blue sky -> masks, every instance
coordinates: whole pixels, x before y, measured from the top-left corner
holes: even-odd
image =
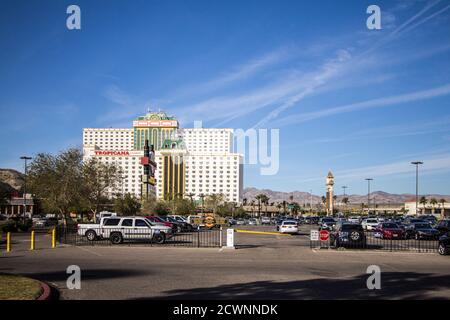
[[[22,169],[21,155],[42,152],[57,152],[71,146],[81,146],[82,127],[130,127],[132,119],[150,108],[164,110],[178,117],[182,127],[192,127],[195,120],[202,120],[204,127],[263,128],[280,130],[280,169],[277,175],[262,176],[258,165],[246,165],[244,185],[283,191],[303,190],[323,195],[325,176],[330,169],[335,173],[337,190],[348,185],[347,193],[366,193],[365,177],[373,177],[372,189],[396,193],[415,193],[414,167],[409,162],[422,159],[420,192],[450,194],[450,1],[154,1],[97,1],[0,1],[0,97],[1,119],[0,167]],[[66,25],[66,7],[75,3],[81,7],[81,30],[67,30]],[[371,4],[380,5],[382,30],[368,30],[366,8]]]

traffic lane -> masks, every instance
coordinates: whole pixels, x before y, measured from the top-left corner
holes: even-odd
[[[450,271],[448,267],[449,259],[435,254],[419,254],[376,252],[339,252],[326,250],[317,252],[304,247],[286,247],[281,248],[271,247],[260,247],[249,249],[224,251],[220,252],[216,249],[117,247],[63,248],[1,255],[0,272],[21,273],[56,284],[61,289],[62,297],[66,299],[93,299],[181,298],[218,299],[263,298],[267,299],[366,298],[450,298]],[[368,276],[366,272],[368,266],[374,264],[381,267],[383,290],[375,292],[367,290],[365,282]],[[82,272],[82,290],[68,290],[65,285],[67,265],[80,265]]]

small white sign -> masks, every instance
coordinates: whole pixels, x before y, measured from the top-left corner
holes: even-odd
[[[310,240],[313,241],[318,241],[319,239],[319,231],[317,230],[311,230],[310,233]]]
[[[230,248],[234,248],[234,229],[227,229],[227,247]]]

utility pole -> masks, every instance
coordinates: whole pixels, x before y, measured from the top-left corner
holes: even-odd
[[[312,188],[310,191],[310,215],[312,212]]]
[[[367,193],[368,201],[368,216],[370,213],[370,181],[374,180],[372,179],[374,178],[368,178],[364,179],[367,180],[368,184],[368,195]]]
[[[418,215],[418,171],[419,165],[423,164],[423,162],[419,161],[414,161],[410,163],[416,166],[416,198],[415,196],[416,203],[415,214]]]
[[[26,218],[26,188],[27,170],[27,160],[31,160],[33,158],[26,156],[21,156],[20,159],[24,160],[24,180],[23,199],[23,218],[24,222]]]
[[[346,186],[342,186],[343,190],[343,201],[346,197],[346,188],[349,188]],[[345,203],[344,204],[345,206]]]

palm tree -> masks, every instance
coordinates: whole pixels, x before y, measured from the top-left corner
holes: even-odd
[[[261,216],[261,206],[263,202],[264,204],[264,202],[267,197],[265,194],[259,194],[255,196],[255,198],[258,202],[258,216]]]
[[[201,193],[200,195],[199,193],[199,197],[201,200],[201,211],[203,214],[204,206],[204,200],[206,196],[204,195],[206,194]]]
[[[445,217],[445,207],[444,207],[446,200],[442,198],[439,201],[439,202],[441,206],[441,219],[444,219]]]
[[[437,199],[433,198],[431,200],[430,198],[430,203],[432,207],[432,214],[436,213],[435,212],[435,205],[439,203],[438,202]]]
[[[287,202],[284,200],[283,199],[282,205],[283,209],[283,213],[286,214],[286,212]]]
[[[278,203],[276,207],[277,207],[278,211],[278,214],[280,214],[280,211],[283,206],[281,203]]]
[[[247,204],[247,198],[243,198],[243,206],[246,206]]]
[[[186,195],[190,200],[192,204],[193,202],[193,197],[196,195],[193,193],[187,193]]]
[[[419,201],[419,203],[423,205],[423,214],[425,214],[425,207],[428,201],[426,198],[427,197],[422,196]]]

